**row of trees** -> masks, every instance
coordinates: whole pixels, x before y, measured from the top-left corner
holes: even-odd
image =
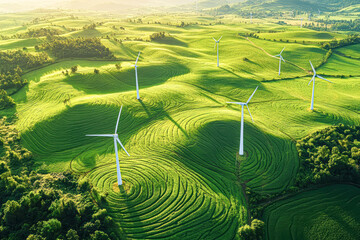
[[[37,29],[28,29],[28,31],[24,33],[18,34],[17,34],[13,37],[18,38],[34,38],[46,36],[50,36],[59,35],[63,33],[63,32],[58,29],[50,28],[41,28]]]
[[[360,43],[360,36],[357,34],[352,34],[354,35],[349,35],[346,39],[338,40],[333,40],[329,42],[325,42],[321,44],[321,47],[328,50],[346,46]]]
[[[335,31],[348,31],[359,32],[360,30],[360,21],[359,19],[351,20],[335,20],[323,19],[320,19],[316,20],[317,24],[312,23],[310,24],[306,24],[304,25],[305,27],[320,31],[328,31],[326,30]]]
[[[52,40],[38,46],[38,50],[45,50],[50,52],[59,58],[74,57],[95,57],[100,58],[113,59],[114,55],[110,52],[109,48],[107,48],[101,43],[100,39],[96,38],[75,38],[61,39],[57,38]]]
[[[0,202],[1,206],[0,213],[0,239],[29,240],[50,240],[61,239],[65,240],[88,239],[102,239],[107,240],[120,238],[110,230],[113,226],[114,222],[104,209],[99,208],[93,201],[92,196],[99,195],[96,190],[92,188],[86,178],[80,181],[73,175],[68,172],[49,174],[40,174],[33,171],[32,166],[33,161],[31,153],[20,145],[20,139],[18,134],[14,127],[6,123],[6,119],[0,119],[0,160]]]

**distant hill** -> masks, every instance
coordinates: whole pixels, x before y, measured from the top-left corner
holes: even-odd
[[[326,11],[335,11],[350,7],[357,4],[360,4],[360,0],[247,0],[232,6],[233,10],[247,10],[260,11],[264,10],[273,11],[310,11],[314,12],[319,10],[323,12]]]

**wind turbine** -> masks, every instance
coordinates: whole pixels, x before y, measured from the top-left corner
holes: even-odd
[[[139,92],[138,80],[137,67],[137,63],[140,55],[140,51],[136,60],[135,65],[133,65],[135,68],[136,85],[137,97],[137,99],[140,99]]]
[[[303,18],[301,18],[301,29],[303,26]]]
[[[281,52],[279,52],[281,53],[272,57],[279,57],[279,77],[281,73],[281,62],[282,60],[285,64],[285,61],[281,54],[282,54],[283,50],[284,52],[285,46]]]
[[[252,18],[253,20],[253,13],[251,11],[250,16],[251,14],[250,19],[251,17],[250,21],[251,25],[253,23]]]
[[[119,121],[122,109],[122,106],[121,106],[118,117],[114,134],[88,134],[85,136],[96,137],[112,137],[114,141],[115,153],[116,157],[117,175],[118,184],[119,186],[122,185],[122,181],[120,169],[118,153],[118,148],[117,144],[118,142],[128,156],[130,156],[119,139],[117,132],[118,128]]]
[[[240,144],[239,155],[244,155],[243,146],[243,142],[244,124],[244,106],[246,106],[249,112],[251,118],[254,123],[250,110],[248,106],[248,102],[249,103],[251,99],[254,95],[258,88],[258,85],[246,103],[240,102],[228,102],[226,103],[241,105],[241,123],[240,140]]]
[[[311,80],[308,85],[310,85],[310,84],[313,80],[312,96],[311,104],[311,108],[309,109],[313,110],[314,108],[314,94],[315,82],[315,78],[317,77],[323,80],[327,81],[331,83],[334,83],[330,81],[318,75],[317,75],[316,71],[311,62],[312,61],[309,61],[312,68],[314,74]]]
[[[219,43],[222,37],[222,35],[219,40],[216,40],[213,36],[213,38],[215,42],[214,49],[217,47],[217,67],[219,67]]]

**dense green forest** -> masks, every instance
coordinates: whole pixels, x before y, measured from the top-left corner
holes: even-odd
[[[17,51],[0,51],[0,73],[14,72],[14,68],[15,70],[18,66],[23,70],[32,68],[40,66],[44,64],[45,63],[53,61],[51,59],[46,53],[42,52],[35,54],[29,53],[25,51],[19,50],[15,50]]]
[[[297,146],[301,163],[301,167],[295,183],[302,188],[310,184],[345,181],[348,181],[356,183],[360,182],[360,126],[346,126],[341,124],[341,125],[327,128],[316,132],[298,141]]]
[[[0,90],[2,90],[0,93],[0,109],[10,108],[15,105],[15,104],[11,97],[8,96],[8,92],[4,91],[5,90],[14,92],[18,90],[26,84],[27,80],[21,77],[23,70],[29,69],[43,65],[44,63],[53,62],[46,53],[31,54],[21,50],[16,51],[4,51],[0,52]]]
[[[20,138],[13,126],[6,123],[6,118],[0,119],[0,189],[1,193],[0,198],[0,239],[27,240],[40,240],[65,239],[69,240],[84,239],[120,239],[110,230],[114,223],[107,213],[105,209],[101,209],[97,204],[95,200],[105,202],[105,196],[99,196],[96,190],[92,188],[86,179],[79,180],[77,177],[68,172],[45,174],[39,174],[33,170],[32,153],[20,145]]]
[[[58,39],[56,38],[42,44],[36,48],[48,51],[58,58],[77,57],[83,58],[84,57],[93,57],[107,59],[113,59],[114,55],[110,51],[109,49],[104,46],[98,38],[80,38]]]
[[[6,91],[2,89],[0,89],[0,110],[8,108],[13,107],[15,104],[14,100],[12,98],[8,96]]]
[[[20,67],[18,67],[16,68],[10,72],[4,73],[0,73],[0,89],[4,89],[4,90],[12,88],[17,89],[18,89],[25,85],[27,81],[21,78],[22,71]]]

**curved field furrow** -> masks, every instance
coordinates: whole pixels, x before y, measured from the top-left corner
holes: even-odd
[[[360,238],[360,221],[359,217],[360,201],[360,189],[356,187],[348,185],[333,185],[301,193],[287,199],[276,202],[265,209],[264,215],[266,222],[266,235],[268,239],[327,239],[331,240],[344,239],[355,240]]]
[[[104,61],[68,60],[55,63],[27,73],[23,77],[29,80],[29,84],[11,97],[16,101],[17,127],[21,133],[24,145],[33,152],[40,171],[58,172],[68,169],[86,176],[99,193],[106,197],[105,207],[127,239],[234,239],[239,227],[247,222],[247,208],[243,194],[240,189],[238,176],[247,186],[260,193],[278,193],[292,185],[299,165],[294,139],[300,138],[313,131],[336,123],[359,124],[359,77],[329,78],[334,84],[317,81],[315,91],[315,111],[309,111],[312,87],[307,85],[312,76],[304,76],[304,69],[309,69],[309,58],[316,65],[321,63],[326,51],[315,45],[301,44],[302,40],[316,42],[343,36],[335,33],[326,34],[306,29],[295,29],[291,26],[269,23],[265,26],[237,23],[213,25],[206,15],[200,18],[210,24],[180,27],[161,24],[153,24],[155,17],[146,16],[148,23],[145,28],[141,23],[120,22],[108,22],[99,28],[106,33],[114,31],[116,39],[147,37],[157,31],[165,31],[175,34],[156,41],[128,41],[116,42],[112,39],[100,40],[117,56],[127,61]],[[269,29],[298,41],[293,43],[252,39],[253,43],[270,54],[277,54],[285,45],[284,58],[300,67],[283,64],[282,75],[278,77],[278,60],[270,57],[244,39],[237,36],[239,32],[252,32],[261,27],[263,37],[273,36]],[[131,156],[127,156],[119,147],[119,157],[124,186],[118,189],[113,139],[85,136],[85,134],[113,134],[119,108],[124,106],[119,124],[118,136]],[[355,74],[359,61],[334,54],[319,70],[319,74],[337,75],[337,66],[343,66],[341,74]],[[247,157],[241,159],[240,168],[236,157],[239,149],[240,127],[240,107],[225,102],[246,101],[257,86],[258,90],[249,104],[255,122],[250,124],[251,119],[245,109],[244,147]],[[290,229],[280,235],[287,239],[298,236],[297,223],[307,220],[289,212]],[[282,206],[301,212],[294,204],[311,209],[304,201],[308,201],[319,207],[317,200],[305,195],[304,199],[290,201]],[[138,51],[142,51],[138,69],[141,101],[136,99],[134,64]],[[216,54],[212,37],[223,36],[220,46],[220,68],[216,68]],[[81,20],[58,21],[63,25],[82,28],[86,21]],[[354,204],[359,198],[348,193],[349,198],[344,198],[347,204]],[[271,221],[276,226],[283,226],[283,219],[273,217]],[[76,64],[78,68],[78,73],[62,74]],[[113,30],[111,24],[126,26],[126,30]],[[156,16],[170,23],[175,20],[164,16]],[[75,31],[75,34],[86,35],[92,31]],[[318,195],[334,202],[338,200],[324,195]],[[121,64],[121,69],[115,68],[115,63]],[[12,43],[4,41],[2,45],[7,46]],[[99,69],[99,74],[94,74],[94,68]],[[290,28],[289,34],[282,28]]]
[[[130,161],[123,164],[122,171],[126,173],[123,177],[125,184],[124,190],[118,191],[114,186],[116,176],[114,171],[103,176],[104,168],[110,168],[108,165],[94,169],[89,175],[96,187],[101,188],[109,193],[108,200],[111,207],[111,214],[122,222],[122,227],[129,238],[137,238],[146,232],[148,238],[163,238],[175,236],[185,236],[189,237],[194,236],[192,233],[198,224],[204,224],[213,219],[212,227],[223,229],[223,224],[228,224],[225,216],[225,219],[218,218],[218,214],[215,215],[215,208],[221,208],[220,212],[222,216],[235,213],[235,209],[229,207],[234,204],[224,206],[213,204],[208,195],[203,193],[200,188],[193,188],[194,185],[189,183],[194,180],[187,179],[186,173],[183,175],[170,168],[162,168],[160,164],[155,166],[149,164],[149,162],[139,158],[136,163]],[[213,236],[213,240],[224,234],[227,235],[229,231],[219,231],[217,236]],[[156,157],[157,162],[168,161]],[[146,172],[143,167],[140,162],[146,165]],[[238,224],[235,221],[230,227]],[[133,167],[127,168],[130,163]],[[159,181],[160,178],[167,181]],[[166,214],[170,211],[172,214]]]

